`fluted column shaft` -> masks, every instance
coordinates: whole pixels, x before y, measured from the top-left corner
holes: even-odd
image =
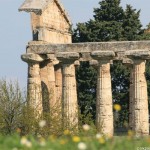
[[[97,91],[96,108],[96,125],[98,130],[105,134],[113,136],[113,115],[112,98],[111,81],[110,68],[110,64],[109,60],[101,60],[103,61],[99,61],[98,68],[97,86]]]
[[[42,93],[41,89],[41,85],[40,72],[39,63],[28,63],[28,102],[29,106],[33,108],[40,114],[41,114],[43,109],[42,108],[42,97],[41,93]]]
[[[63,127],[64,129],[69,128],[67,129],[76,128],[78,127],[78,107],[77,96],[76,81],[75,72],[75,68],[74,61],[78,59],[79,55],[78,53],[64,53],[66,52],[57,54],[57,58],[62,62],[62,73],[63,77],[62,100],[62,111],[63,123]]]
[[[145,75],[145,60],[141,60],[140,59],[136,60],[133,60],[134,64],[133,65],[132,73],[130,74],[133,74],[133,85],[132,90],[134,90],[129,92],[133,92],[132,96],[133,96],[132,100],[133,100],[133,118],[134,116],[133,125],[133,130],[134,130],[136,135],[148,135],[149,133],[149,123],[148,119],[149,117],[148,106],[148,102],[147,85]]]
[[[112,103],[113,105],[112,96],[111,82],[110,67],[110,61],[115,55],[115,53],[111,51],[93,51],[91,54],[92,58],[98,61],[98,67],[97,86],[97,90],[96,109],[96,122],[97,130],[102,133],[106,135],[113,136],[114,129],[113,124],[113,110]]]
[[[63,64],[63,118],[65,122],[65,119],[67,124],[64,126],[68,126],[71,127],[73,125],[77,125],[78,123],[78,112],[77,95],[76,85],[75,72],[75,68],[74,64]]]
[[[31,53],[29,54],[25,54],[21,56],[22,60],[28,63],[28,90],[27,88],[28,92],[28,103],[31,108],[33,108],[35,113],[36,113],[37,117],[42,114],[43,109],[42,106],[42,94],[41,83],[40,72],[40,68],[39,63],[43,61],[44,59],[44,58],[37,54],[33,54]]]

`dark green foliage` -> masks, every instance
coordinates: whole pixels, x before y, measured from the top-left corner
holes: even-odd
[[[117,40],[121,40],[122,36],[122,31],[123,33],[122,26],[123,19],[124,13],[122,7],[119,6],[120,2],[119,0],[104,0],[101,2],[99,2],[100,7],[94,9],[94,19],[89,21],[85,23],[81,23],[77,24],[77,28],[74,30],[73,41],[74,42],[97,42],[104,41]]]
[[[119,121],[117,125],[118,126],[123,126],[124,122],[127,121],[128,121],[128,116],[129,100],[129,84],[130,84],[129,80],[130,72],[128,68],[119,61],[118,63],[118,61],[114,61],[112,66],[111,67],[112,86],[112,90],[113,98],[114,103],[119,104],[120,104],[122,108],[120,112],[119,113]]]
[[[136,9],[133,9],[131,5],[127,5],[125,11],[120,5],[120,0],[102,0],[99,4],[98,8],[94,8],[94,18],[84,23],[78,23],[76,29],[73,30],[73,42],[95,42],[112,41],[133,40],[146,39],[146,33],[144,36],[144,30],[140,28],[142,27],[141,23],[139,19],[140,11],[136,11]],[[85,110],[87,114],[89,111],[95,117],[96,88],[96,75],[95,71],[90,67],[88,63],[81,63],[80,70],[79,68],[77,72],[78,90],[78,98],[82,114]],[[122,126],[123,122],[128,121],[128,117],[129,87],[129,70],[120,62],[115,62],[111,67],[112,83],[113,93],[113,97],[114,103],[118,103],[123,107],[120,113],[119,122],[120,122],[119,126]],[[91,105],[91,109],[89,109]]]
[[[139,39],[144,40],[150,40],[150,23],[148,24],[146,29],[143,29],[143,34],[141,38]]]
[[[145,72],[147,83],[148,96],[149,108],[149,114],[150,112],[150,61],[147,61],[146,68],[146,74]]]
[[[90,66],[88,62],[82,62],[80,66],[77,70],[77,85],[78,95],[80,110],[81,110],[81,114],[83,114],[88,115],[86,114],[91,113],[95,118],[96,110],[95,101],[96,93],[96,89],[97,75],[96,70],[92,67]]]
[[[132,6],[128,5],[127,4],[126,9],[124,13],[123,26],[122,24],[123,30],[123,34],[124,40],[129,40],[127,41],[135,40],[139,40],[142,34],[143,34],[143,30],[140,28],[142,27],[141,23],[139,19],[140,13],[140,11],[137,11],[136,13],[136,9],[133,9]]]

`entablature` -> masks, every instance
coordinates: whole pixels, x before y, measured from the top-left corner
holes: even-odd
[[[140,57],[141,53],[143,57],[144,52],[145,53],[149,53],[150,49],[150,41],[125,41],[107,42],[90,42],[80,43],[62,44],[51,44],[46,42],[38,41],[32,41],[28,43],[27,48],[27,53],[33,53],[43,55],[48,54],[52,54],[56,55],[57,53],[64,52],[74,52],[79,53],[79,60],[82,61],[88,61],[92,60],[91,53],[94,51],[112,51],[116,54],[115,55],[113,58],[113,60],[123,60],[127,58],[127,56],[130,52],[131,51],[135,51],[137,56]]]

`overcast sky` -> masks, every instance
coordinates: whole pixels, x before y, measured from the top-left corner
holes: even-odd
[[[0,8],[0,78],[5,77],[5,78],[14,80],[17,79],[22,87],[26,87],[27,75],[27,65],[26,63],[21,61],[20,56],[21,54],[25,53],[25,49],[27,42],[31,40],[30,18],[29,14],[27,13],[19,13],[18,10],[19,6],[23,3],[23,0],[0,0],[1,1]],[[98,7],[98,4],[99,0],[61,0],[69,15],[74,25],[79,22],[84,22],[92,18],[93,13],[93,9],[94,7]],[[122,0],[122,1],[121,5],[125,8],[126,4],[131,4],[134,8],[138,10],[141,9],[141,14],[140,18],[143,25],[143,26],[147,25],[150,21],[150,5],[149,7],[150,1],[148,0]]]

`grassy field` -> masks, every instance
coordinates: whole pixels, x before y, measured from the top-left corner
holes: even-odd
[[[35,137],[31,136],[26,136],[21,137],[17,134],[5,136],[0,136],[0,150],[49,150],[149,150],[150,148],[150,137],[140,138],[136,138],[132,136],[132,134],[127,135],[129,136],[116,136],[112,138],[104,137],[102,135],[98,134],[91,136],[85,134],[84,136],[72,136],[68,133],[66,133],[62,136],[57,138],[51,134],[48,138],[44,139],[43,137],[39,136]]]

